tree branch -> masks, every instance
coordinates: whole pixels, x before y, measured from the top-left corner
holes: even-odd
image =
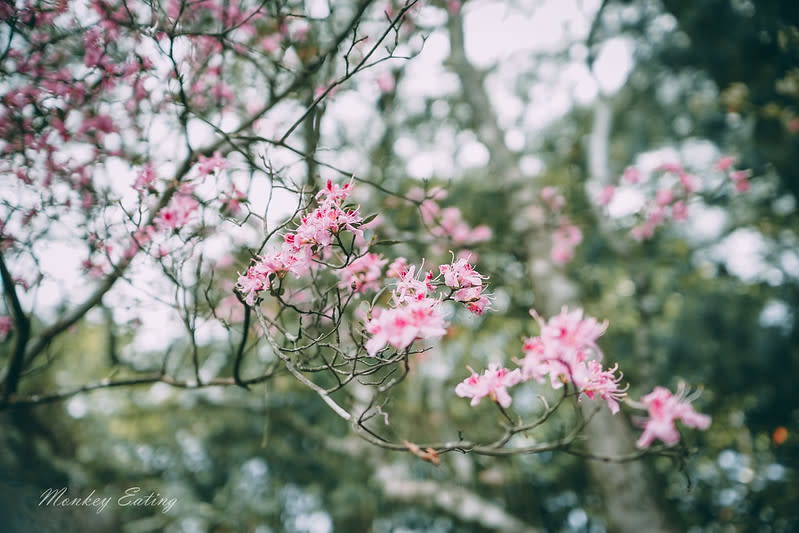
[[[30,336],[30,322],[23,309],[19,300],[14,281],[0,253],[0,274],[2,278],[3,289],[10,306],[14,318],[15,344],[14,351],[9,362],[6,374],[2,403],[7,403],[10,396],[16,392],[19,380],[23,367],[26,346]]]
[[[52,403],[60,402],[76,395],[103,389],[137,386],[158,383],[164,383],[173,387],[187,389],[198,389],[211,387],[240,385],[234,377],[216,378],[199,383],[195,381],[182,381],[163,374],[148,374],[140,376],[120,379],[116,380],[106,379],[96,382],[87,384],[77,388],[48,394],[34,395],[14,400],[0,405],[0,410],[7,409],[14,409],[37,406]],[[242,385],[247,386],[261,383],[273,377],[276,369],[272,367],[261,375],[248,379],[240,380]]]

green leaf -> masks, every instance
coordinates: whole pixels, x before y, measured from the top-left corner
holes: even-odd
[[[368,216],[359,223],[358,226],[362,226],[367,224],[373,221],[378,215],[378,213],[375,213]]]

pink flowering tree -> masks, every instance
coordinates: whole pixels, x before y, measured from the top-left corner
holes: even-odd
[[[365,1],[317,19],[294,15],[292,6],[271,7],[259,2],[189,2],[179,0],[156,4],[141,2],[22,2],[0,6],[7,41],[1,59],[5,75],[0,123],[3,132],[1,172],[5,176],[0,227],[3,248],[2,275],[7,310],[3,335],[13,343],[3,378],[3,404],[16,397],[25,374],[47,356],[54,341],[100,307],[130,308],[140,302],[139,296],[118,294],[145,281],[130,279],[143,271],[162,273],[152,289],[172,294],[164,301],[179,314],[193,346],[194,385],[200,385],[195,333],[201,311],[228,328],[230,324],[215,312],[229,315],[230,300],[216,297],[202,279],[230,261],[242,239],[225,242],[230,231],[247,226],[266,228],[271,221],[270,199],[279,191],[296,194],[300,190],[283,181],[264,154],[265,146],[286,145],[295,130],[320,111],[320,103],[337,87],[365,72],[400,59],[396,49],[414,36],[405,20],[416,3],[400,4],[389,14]],[[68,247],[71,264],[56,265],[45,256],[52,247]],[[38,312],[61,299],[66,305],[59,313]],[[422,44],[410,43],[403,58],[416,53]],[[166,375],[155,375],[143,381],[175,381]],[[47,293],[50,304],[40,305],[38,294]],[[253,210],[252,196],[260,196],[258,211]],[[326,89],[320,93],[315,89],[325,76]],[[121,319],[137,324],[136,312]],[[309,175],[313,175],[313,156],[308,157]]]
[[[457,205],[446,205],[446,189],[414,187],[404,194],[388,190],[376,181],[333,168],[338,178],[320,186],[316,175],[324,165],[316,156],[326,101],[338,98],[351,81],[418,52],[425,38],[415,23],[415,1],[383,9],[364,1],[318,21],[258,3],[193,3],[176,0],[160,5],[96,1],[84,7],[70,2],[25,2],[1,8],[10,39],[1,61],[8,78],[2,96],[2,174],[7,177],[2,218],[2,273],[6,310],[0,330],[7,347],[1,402],[6,410],[57,401],[94,389],[161,382],[180,388],[235,386],[250,388],[285,371],[313,392],[360,436],[379,447],[410,451],[429,461],[454,450],[493,455],[560,449],[580,454],[579,438],[592,416],[580,416],[565,434],[544,443],[518,445],[515,438],[544,424],[562,405],[588,403],[617,415],[624,404],[651,412],[639,446],[647,449],[657,438],[667,447],[679,441],[674,420],[705,430],[710,421],[692,412],[683,394],[661,399],[667,389],[660,389],[631,403],[621,369],[599,349],[599,338],[609,326],[572,308],[545,320],[533,310],[529,334],[511,355],[469,375],[449,392],[477,404],[493,402],[503,418],[501,437],[485,441],[464,437],[410,446],[407,439],[387,437],[375,425],[393,391],[411,372],[414,361],[449,334],[453,317],[464,311],[477,316],[495,312],[490,273],[481,268],[474,247],[492,240],[490,227],[469,223]],[[149,298],[164,303],[185,331],[167,336],[186,353],[178,364],[165,355],[131,369],[150,366],[152,370],[51,391],[25,385],[31,370],[54,355],[58,339],[103,307],[112,321],[126,320],[134,328],[147,318],[130,310]],[[656,168],[655,172],[677,178],[655,189],[643,221],[630,231],[634,238],[647,238],[666,217],[682,220],[698,186],[678,164]],[[396,255],[382,233],[397,234],[389,213],[370,216],[357,202],[365,193],[390,194],[395,203],[416,208],[423,254]],[[565,198],[552,186],[539,193],[547,223],[552,229],[551,261],[560,266],[571,261],[584,235],[568,217]],[[227,335],[233,343],[229,375],[206,372],[201,331]],[[512,413],[514,392],[526,387],[537,392],[543,387],[561,391],[555,401],[540,397],[540,415],[531,421]],[[747,175],[726,158],[716,164],[738,191],[746,191]],[[66,245],[79,262],[59,272],[46,248]],[[64,305],[56,314],[37,300],[40,291],[57,300],[57,285],[69,276]],[[375,81],[384,99],[396,89],[385,68]],[[642,180],[632,166],[623,178],[632,185]],[[287,154],[298,157],[306,175],[296,177],[297,162],[286,161]],[[613,189],[604,188],[599,203],[611,204]],[[272,353],[265,363],[252,361],[260,349]]]

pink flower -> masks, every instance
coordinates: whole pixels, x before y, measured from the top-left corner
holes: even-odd
[[[455,207],[441,208],[437,202],[447,197],[445,191],[437,186],[426,192],[420,188],[416,187],[408,191],[407,198],[419,202],[419,209],[423,222],[430,227],[431,235],[448,238],[459,245],[467,245],[491,239],[492,234],[491,229],[484,225],[472,228],[465,222],[459,209]]]
[[[297,243],[301,245],[317,245],[328,246],[333,243],[333,236],[344,230],[348,230],[359,236],[363,236],[363,231],[358,226],[362,220],[357,209],[347,210],[341,209],[338,201],[333,201],[328,197],[322,196],[323,200],[318,208],[301,219],[301,223],[296,230]],[[323,190],[321,194],[327,192]]]
[[[351,288],[356,292],[362,293],[368,290],[375,290],[379,288],[377,281],[381,278],[382,272],[382,267],[386,265],[388,261],[379,254],[373,253],[368,253],[363,256],[355,260],[349,265],[339,271],[339,276],[341,280],[339,284],[340,288]]]
[[[473,228],[470,235],[467,237],[466,242],[470,244],[474,244],[480,242],[490,240],[493,234],[492,230],[488,226],[484,225],[480,225]]]
[[[167,16],[173,19],[177,19],[181,12],[181,2],[178,0],[169,0],[166,8]]]
[[[136,180],[134,183],[133,188],[137,191],[142,192],[146,191],[151,192],[155,190],[154,184],[156,177],[154,169],[151,164],[146,164],[137,175]]]
[[[583,237],[581,230],[576,226],[567,222],[554,232],[552,236],[553,242],[553,247],[550,254],[554,263],[559,264],[565,264],[571,261],[574,256],[574,248],[582,241]]]
[[[577,309],[570,312],[565,305],[560,314],[550,318],[546,323],[538,315],[534,315],[541,325],[541,337],[546,344],[556,344],[558,351],[575,352],[591,350],[597,355],[601,357],[602,353],[596,343],[597,339],[604,334],[608,326],[608,321],[600,322],[592,317],[583,318],[583,309]]]
[[[448,193],[441,187],[435,186],[426,191],[419,187],[410,188],[407,194],[407,198],[419,202],[421,202],[426,199],[430,199],[436,201],[440,201],[446,199]]]
[[[658,226],[663,223],[666,215],[666,211],[663,207],[657,206],[650,210],[650,211],[645,222],[653,227],[653,228]]]
[[[651,224],[647,221],[634,227],[630,232],[632,238],[639,241],[644,240],[651,238],[654,234],[655,226]]]
[[[483,314],[490,304],[489,298],[485,295],[480,295],[480,297],[475,300],[469,301],[465,303],[467,310],[474,314],[479,316]]]
[[[308,273],[313,264],[314,256],[310,247],[306,246],[297,248],[287,244],[284,240],[284,243],[280,250],[264,256],[262,260],[265,269],[269,272],[275,272],[279,277],[286,273],[292,273],[297,279]]]
[[[0,316],[0,342],[6,339],[10,333],[12,329],[13,325],[13,319],[9,316]]]
[[[748,170],[736,170],[738,171],[733,171],[729,174],[731,181],[736,182],[743,181],[750,177],[752,171]]]
[[[541,189],[540,195],[545,204],[548,206],[551,211],[556,212],[560,211],[565,204],[565,198],[559,194],[557,188],[550,186],[548,186]]]
[[[461,302],[469,302],[478,300],[481,296],[483,287],[481,286],[475,286],[469,287],[462,288],[458,290],[453,293],[453,300]]]
[[[151,225],[143,228],[133,233],[131,241],[128,248],[126,249],[125,256],[129,258],[133,257],[137,252],[151,242],[156,232],[156,228]]]
[[[90,209],[94,204],[94,198],[89,191],[84,191],[81,197],[81,205],[83,209]]]
[[[663,387],[657,387],[649,394],[643,397],[642,404],[649,412],[649,419],[645,421],[644,431],[637,443],[638,448],[645,448],[651,445],[655,439],[659,439],[669,446],[676,444],[681,437],[675,426],[675,421],[679,419],[687,426],[703,430],[709,428],[711,421],[710,417],[696,412],[690,404],[691,399],[685,396],[685,385],[681,383],[675,396],[669,390]]]
[[[548,375],[550,371],[549,358],[546,345],[541,337],[531,337],[524,340],[522,350],[525,356],[520,362],[522,377],[524,381],[534,379],[541,384],[544,380],[544,377]]]
[[[282,40],[282,36],[278,34],[273,34],[275,35],[270,35],[262,39],[261,44],[262,47],[266,53],[271,53],[277,51],[280,47]]]
[[[674,197],[672,191],[669,189],[663,189],[658,191],[656,197],[655,202],[658,206],[663,207],[668,205],[673,202]]]
[[[615,185],[607,185],[600,191],[596,198],[597,205],[601,206],[605,206],[609,205],[615,195],[616,189]]]
[[[246,195],[234,185],[229,193],[222,198],[222,213],[224,214],[237,215],[241,210],[241,204],[246,202]]]
[[[734,184],[735,190],[740,193],[745,192],[749,190],[750,186],[748,179],[751,175],[751,170],[739,170],[737,171],[730,172],[730,177]]]
[[[396,304],[399,305],[412,301],[419,301],[427,298],[429,293],[433,292],[436,288],[431,284],[432,274],[429,272],[425,274],[424,280],[417,279],[416,270],[416,266],[414,265],[408,268],[400,275],[393,293],[393,299]]]
[[[684,172],[680,172],[679,175],[679,179],[682,186],[686,194],[691,194],[697,190],[699,186],[698,179],[691,175]]]
[[[214,98],[216,100],[220,102],[228,102],[232,100],[234,96],[233,89],[229,86],[222,82],[218,82],[211,87],[211,94]]]
[[[486,277],[481,275],[469,264],[465,258],[461,258],[454,261],[450,264],[438,266],[440,273],[444,276],[445,284],[449,287],[455,289],[467,287],[482,286],[482,281]]]
[[[299,278],[306,274],[314,265],[314,261],[325,249],[333,243],[334,235],[345,229],[362,236],[362,231],[359,227],[361,219],[357,209],[343,210],[340,206],[350,193],[351,184],[340,186],[328,182],[325,188],[317,195],[318,207],[303,217],[296,229],[283,235],[283,242],[279,249],[262,257],[237,279],[237,288],[249,305],[253,305],[260,292],[270,288],[271,281],[275,276],[281,278],[288,272]],[[355,282],[360,292],[374,287],[374,283],[380,276],[380,270],[386,261],[375,254],[369,254],[354,262],[342,271],[342,283],[350,285]],[[230,201],[239,202],[240,198],[231,196]],[[234,194],[238,193],[234,187]]]
[[[401,278],[408,270],[408,264],[407,260],[403,257],[399,257],[392,262],[389,266],[386,275],[387,278]]]
[[[461,245],[473,244],[480,241],[490,239],[491,235],[491,230],[485,226],[480,226],[473,229],[464,221],[460,210],[456,207],[449,207],[439,211],[439,207],[431,200],[426,200],[420,207],[423,218],[427,224],[436,226],[431,229],[431,233],[435,236],[450,238],[455,243]]]
[[[102,134],[115,132],[117,128],[112,118],[107,115],[98,115],[96,116],[84,118],[80,128],[80,133],[94,133],[98,138],[102,138]]]
[[[466,304],[467,309],[474,314],[481,315],[486,309],[490,302],[489,298],[482,294],[483,288],[483,280],[488,278],[480,274],[468,263],[466,258],[459,258],[450,264],[439,266],[439,271],[444,277],[445,285],[453,289],[457,289],[453,294],[454,300]]]
[[[385,72],[379,76],[376,80],[376,82],[381,92],[385,93],[389,93],[394,91],[396,84],[394,76],[391,72]]]
[[[473,371],[471,376],[456,386],[455,392],[459,397],[472,398],[470,405],[475,407],[483,397],[488,397],[504,408],[510,407],[512,399],[506,388],[516,385],[522,381],[520,370],[516,369],[510,371],[505,368],[499,368],[494,364],[490,364],[481,377]]]
[[[630,166],[625,169],[623,173],[622,178],[626,183],[633,184],[638,184],[641,180],[641,173],[635,166]]]
[[[424,199],[419,206],[420,213],[424,222],[429,225],[437,225],[436,219],[441,211],[440,207],[434,200],[430,199]]]
[[[427,339],[438,338],[446,334],[446,324],[440,306],[440,301],[430,298],[424,298],[420,300],[411,300],[399,307],[382,310],[378,315],[367,322],[365,329],[372,337],[366,342],[365,347],[370,356],[374,356],[388,344],[401,351],[406,349],[417,339]]]
[[[574,382],[580,391],[581,395],[593,399],[599,398],[605,401],[613,414],[618,413],[620,408],[617,401],[626,397],[626,388],[620,388],[621,375],[616,377],[615,373],[618,369],[618,365],[603,371],[601,363],[595,360],[589,360],[581,365],[577,365],[573,373]]]
[[[239,275],[236,285],[237,290],[244,296],[244,300],[248,305],[253,306],[257,297],[259,292],[269,287],[269,280],[266,278],[262,278],[256,275],[253,269],[251,267],[245,274]]]
[[[85,33],[83,41],[84,49],[84,63],[86,67],[91,68],[100,66],[102,58],[105,52],[104,49],[104,40],[102,36],[102,30],[99,26],[94,26]]]
[[[227,161],[222,157],[220,151],[215,151],[212,157],[206,157],[200,154],[197,172],[202,176],[206,176],[216,171],[224,169],[227,167]]]
[[[574,248],[570,246],[566,245],[556,245],[552,247],[550,253],[550,257],[553,262],[558,265],[563,265],[568,263],[572,261],[574,257]]]
[[[541,189],[540,194],[542,199],[547,203],[551,201],[557,196],[557,188],[550,186],[546,186]]]
[[[192,196],[181,194],[176,194],[169,203],[169,205],[160,211],[155,221],[157,228],[162,231],[169,230],[178,230],[189,223],[194,213],[199,208],[199,204]]]
[[[560,243],[566,245],[575,246],[582,242],[583,238],[581,230],[576,226],[570,223],[566,223],[553,233],[553,239],[556,243]]]
[[[273,271],[266,267],[266,262],[262,259],[251,266],[244,274],[240,274],[237,280],[235,287],[245,298],[245,302],[250,306],[254,305],[256,299],[260,291],[270,288],[271,284],[270,275]]]
[[[735,187],[736,192],[743,193],[743,192],[747,192],[750,188],[750,184],[748,180],[744,179],[742,180],[736,181],[734,185]]]
[[[720,171],[726,171],[730,169],[735,163],[735,157],[731,156],[723,156],[714,164],[715,168]]]
[[[656,170],[669,173],[680,174],[684,173],[683,167],[679,163],[671,162],[666,162],[658,166]]]
[[[328,180],[324,189],[323,189],[318,193],[316,199],[320,202],[320,206],[327,206],[331,204],[341,205],[349,196],[351,194],[353,187],[351,182],[343,185],[339,185],[332,182],[332,180]]]
[[[683,201],[677,201],[671,206],[671,210],[672,218],[676,221],[682,221],[687,220],[688,216],[688,209],[686,205]]]
[[[333,84],[336,82],[332,81],[330,83],[317,87],[314,92],[314,99],[318,99],[324,96],[329,99],[331,99],[337,94],[339,86]]]
[[[98,279],[102,278],[106,273],[106,271],[103,264],[98,261],[97,262],[87,259],[82,262],[82,265],[88,276],[93,278]]]
[[[272,282],[275,278],[282,278],[287,272],[291,272],[299,278],[308,268],[305,257],[301,254],[294,253],[289,246],[285,246],[281,249],[264,255],[257,258],[244,274],[240,274],[235,287],[245,298],[245,302],[252,306],[261,291],[270,289]]]

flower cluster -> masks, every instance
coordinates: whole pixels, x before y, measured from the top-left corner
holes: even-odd
[[[419,207],[423,222],[428,226],[431,234],[437,237],[450,239],[456,246],[468,246],[489,240],[493,236],[490,228],[484,225],[472,227],[464,220],[461,211],[456,207],[441,208],[438,202],[446,198],[447,194],[444,189],[436,187],[426,192],[419,188],[411,189],[408,193],[408,197],[421,202]]]
[[[361,293],[371,290],[377,290],[379,287],[379,281],[382,276],[382,268],[389,262],[379,254],[373,253],[368,253],[352,261],[353,262],[337,272],[341,280],[339,286],[342,288],[351,288],[356,292]]]
[[[406,267],[407,261],[403,258],[398,258],[391,266],[393,267],[399,263],[397,276],[398,280],[392,295],[394,302],[398,304],[403,304],[409,301],[419,301],[428,298],[428,295],[434,292],[436,288],[432,282],[433,278],[433,273],[429,271],[424,274],[423,279],[418,279],[416,272],[416,265]]]
[[[673,185],[658,187],[653,198],[649,199],[643,211],[645,215],[644,220],[629,231],[634,240],[643,240],[651,238],[658,226],[662,225],[668,218],[678,221],[685,221],[688,216],[688,209],[687,204],[690,198],[699,188],[698,178],[689,174],[679,163],[665,163],[656,168],[656,172],[661,173],[661,183],[667,183],[675,177],[677,178]],[[637,183],[641,181],[641,172],[632,167],[625,171],[624,178],[630,183]],[[630,180],[630,176],[635,176],[634,180]]]
[[[478,404],[483,397],[488,397],[504,408],[510,407],[512,399],[506,389],[519,383],[523,380],[519,368],[511,371],[504,368],[499,368],[493,364],[480,375],[473,371],[470,377],[457,385],[455,392],[458,396],[472,399],[470,405],[474,406]]]
[[[366,343],[365,347],[369,355],[374,356],[388,344],[399,350],[403,350],[410,346],[414,340],[438,338],[446,334],[446,324],[441,307],[441,299],[429,296],[436,290],[432,280],[432,272],[427,272],[422,279],[417,279],[415,266],[403,269],[404,259],[398,268],[398,281],[392,293],[393,307],[388,309],[373,308],[372,318],[365,323],[365,331],[372,336]],[[397,261],[391,265],[394,267]]]
[[[155,220],[155,224],[158,230],[163,231],[176,231],[188,224],[200,206],[197,200],[192,196],[190,188],[184,188],[175,195],[167,206],[161,210]]]
[[[734,157],[730,156],[724,156],[717,161],[715,165],[716,170],[726,173],[732,182],[737,193],[742,193],[748,191],[750,187],[749,179],[751,176],[751,171],[747,169],[745,170],[735,170],[734,167],[736,162]]]
[[[604,356],[595,341],[607,330],[607,322],[601,323],[592,317],[584,317],[581,309],[570,311],[565,307],[560,314],[545,321],[533,311],[533,315],[540,324],[541,331],[539,336],[525,339],[522,350],[526,356],[518,362],[520,368],[513,371],[518,373],[519,379],[512,384],[534,380],[542,382],[548,377],[553,388],[560,388],[566,383],[573,383],[584,398],[604,400],[615,415],[619,410],[618,401],[626,395],[626,388],[620,386],[621,376],[616,374],[618,366],[604,370],[599,360]],[[481,389],[475,387],[475,380],[483,380],[474,374],[459,385],[455,392],[460,396],[476,398],[471,393],[478,393]],[[504,408],[511,404],[509,396],[505,404],[501,404]],[[509,378],[502,383],[508,383],[516,378]],[[511,372],[500,368],[510,375]]]
[[[638,448],[645,448],[651,445],[655,439],[659,439],[668,445],[674,445],[679,441],[680,435],[675,426],[675,420],[681,420],[686,426],[704,430],[710,426],[711,420],[709,416],[697,413],[689,403],[693,400],[685,394],[685,385],[681,383],[676,394],[663,387],[657,387],[650,393],[643,397],[640,407],[648,410],[649,418],[643,421],[644,430],[637,443]]]
[[[652,238],[656,229],[670,219],[678,222],[687,220],[689,212],[688,204],[700,191],[701,182],[698,177],[691,175],[680,163],[669,162],[659,165],[654,171],[658,179],[654,181],[642,211],[642,220],[630,230],[630,237],[639,241]],[[714,165],[714,170],[726,173],[737,192],[746,192],[750,187],[748,179],[752,173],[748,170],[734,170],[735,159],[730,156],[723,156]],[[646,181],[647,176],[636,167],[630,166],[622,173],[621,182],[628,186],[638,185]],[[604,208],[613,201],[617,188],[613,185],[607,185],[595,196],[595,203]]]
[[[389,309],[374,309],[373,318],[366,323],[365,331],[372,336],[366,343],[365,347],[370,356],[374,356],[388,344],[399,350],[405,350],[417,339],[428,339],[439,338],[446,334],[446,323],[441,309],[440,300],[427,297],[419,299],[409,299],[400,305]]]
[[[341,231],[346,230],[358,236],[362,236],[363,232],[359,227],[362,219],[357,209],[343,209],[343,203],[351,192],[351,183],[340,186],[328,181],[327,186],[316,196],[319,203],[318,207],[306,216],[302,217],[301,222],[293,234],[286,234],[285,239],[293,250],[297,251],[303,247],[314,246],[325,248],[331,245],[336,237]]]
[[[220,211],[223,214],[231,216],[238,215],[242,209],[242,204],[247,203],[247,198],[244,192],[240,191],[235,185],[232,185],[230,191],[222,195],[221,200],[222,203]]]
[[[614,197],[616,192],[616,185],[607,185],[602,188],[596,196],[596,204],[602,207],[604,207],[610,204]]]
[[[489,304],[488,296],[482,293],[484,288],[483,281],[488,278],[480,274],[464,259],[455,260],[449,264],[439,266],[439,276],[435,278],[432,271],[417,271],[415,265],[408,267],[407,262],[404,258],[398,258],[389,266],[387,277],[396,278],[397,282],[392,292],[392,307],[388,309],[373,308],[372,318],[366,322],[365,329],[371,337],[365,345],[368,353],[373,356],[388,344],[399,350],[405,350],[415,339],[433,339],[445,335],[447,325],[441,305],[442,301],[453,300],[464,304],[468,310],[478,315],[483,313]],[[451,289],[449,296],[435,292],[442,286],[442,277],[444,286]]]
[[[157,192],[155,188],[155,183],[157,178],[154,167],[150,164],[146,164],[139,172],[133,185],[133,188],[138,192],[142,193],[146,192],[150,193]]]
[[[531,380],[543,383],[547,377],[553,388],[560,388],[571,382],[582,397],[605,401],[612,413],[617,414],[620,408],[619,401],[625,399],[627,387],[620,387],[621,375],[617,365],[605,370],[600,361],[604,357],[596,342],[607,329],[608,323],[584,316],[581,309],[570,311],[564,307],[560,314],[545,321],[534,311],[530,311],[540,325],[540,335],[525,339],[522,350],[526,356],[518,362],[519,368],[511,370],[493,364],[481,375],[470,369],[471,375],[456,386],[455,393],[460,397],[471,398],[471,406],[477,405],[483,397],[488,397],[505,409],[513,403],[507,388]],[[687,426],[703,430],[708,428],[711,422],[710,417],[696,412],[690,404],[693,399],[685,394],[685,385],[681,383],[676,394],[663,387],[657,387],[639,402],[625,401],[632,406],[647,410],[650,417],[640,422],[644,430],[637,443],[638,448],[649,447],[656,438],[668,445],[675,445],[681,437],[674,424],[677,419]]]
[[[198,163],[195,169],[200,176],[206,176],[223,169],[227,168],[227,162],[220,152],[216,151],[211,157],[206,157],[200,154]]]
[[[299,225],[294,231],[284,234],[282,246],[259,257],[237,281],[236,287],[248,305],[253,305],[261,292],[270,289],[275,278],[283,278],[288,272],[299,278],[304,275],[312,268],[315,260],[324,255],[341,231],[347,230],[357,235],[362,235],[362,231],[359,227],[362,221],[358,209],[346,209],[342,206],[352,190],[351,182],[340,186],[328,181],[325,188],[317,194],[317,206],[313,211],[302,217]]]
[[[398,281],[392,293],[393,307],[388,309],[376,308],[372,310],[372,318],[365,323],[365,330],[372,337],[366,342],[365,347],[370,356],[374,356],[388,344],[399,350],[404,350],[418,338],[437,338],[446,334],[446,324],[441,307],[441,299],[429,297],[435,290],[432,280],[432,272],[427,272],[422,279],[417,279],[415,266],[406,269],[406,262],[403,258],[392,263],[391,267],[397,270]]]
[[[465,258],[461,258],[454,261],[450,264],[439,266],[439,272],[444,278],[445,285],[454,290],[453,297],[455,301],[464,303],[469,311],[477,315],[482,315],[489,304],[489,299],[483,292],[483,280],[488,278],[475,271]]]
[[[574,249],[581,243],[583,238],[581,230],[576,226],[567,222],[552,233],[552,241],[553,245],[550,254],[553,263],[562,265],[568,263],[574,258]]]
[[[626,389],[620,386],[621,375],[616,376],[617,365],[608,370],[603,369],[600,362],[603,355],[596,342],[599,337],[604,334],[608,325],[607,321],[601,323],[592,317],[584,317],[581,308],[570,312],[565,306],[560,313],[546,321],[533,312],[541,328],[540,336],[526,339],[523,345],[524,358],[520,362],[523,377],[541,382],[548,376],[553,388],[560,388],[566,383],[573,383],[583,396],[593,399],[598,398],[605,401],[614,415],[619,409],[618,400],[624,397]]]
[[[557,217],[558,221],[558,227],[552,234],[552,247],[550,251],[550,258],[555,264],[562,265],[569,263],[573,260],[576,247],[582,242],[583,238],[582,232],[578,227],[574,225],[566,215],[561,212],[565,204],[565,199],[558,191],[556,187],[548,186],[541,190],[540,195],[543,202],[552,215]]]

